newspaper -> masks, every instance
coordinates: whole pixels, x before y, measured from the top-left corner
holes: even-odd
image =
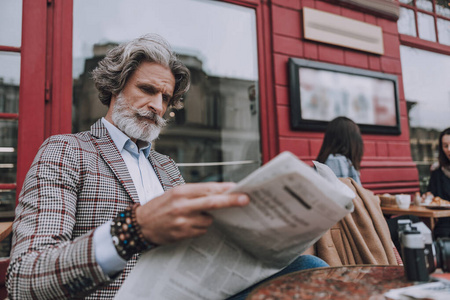
[[[397,300],[405,300],[412,299],[417,300],[421,299],[426,300],[446,300],[450,299],[450,282],[446,281],[439,281],[435,282],[425,283],[397,289],[391,289],[383,295],[388,299]]]
[[[331,227],[353,210],[353,199],[356,195],[346,185],[339,181],[331,170],[325,165],[315,162],[318,172],[288,152],[284,152],[239,182],[231,192],[244,192],[250,196],[250,204],[245,207],[223,209],[212,212],[216,221],[204,236],[172,245],[162,246],[143,254],[117,294],[115,299],[184,299],[201,299],[210,300],[227,298],[281,270],[313,244]]]

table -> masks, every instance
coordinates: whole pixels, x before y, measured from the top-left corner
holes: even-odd
[[[431,209],[421,206],[412,205],[407,209],[402,209],[397,206],[381,206],[383,214],[388,215],[412,215],[423,218],[429,218],[429,223],[430,229],[433,230],[435,226],[435,218],[450,217],[450,209]]]
[[[246,299],[249,300],[266,300],[317,299],[374,299],[385,299],[383,294],[391,289],[409,286],[414,284],[407,281],[404,275],[404,270],[402,266],[370,265],[356,265],[354,266],[333,267],[310,269],[291,273],[271,280],[262,284],[254,290]]]

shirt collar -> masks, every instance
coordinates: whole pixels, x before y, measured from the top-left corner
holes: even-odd
[[[108,132],[119,151],[120,153],[124,149],[126,145],[132,144],[136,145],[128,136],[115,126],[108,121],[103,117],[101,120],[103,124],[106,128]],[[142,147],[138,151],[142,151],[145,157],[148,158],[150,151],[151,147],[151,143],[146,143],[141,141],[140,143]],[[126,147],[126,150],[130,152],[129,147]]]

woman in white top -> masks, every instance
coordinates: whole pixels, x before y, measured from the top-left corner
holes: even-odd
[[[337,177],[351,177],[359,184],[361,184],[360,177],[360,165],[364,150],[362,137],[358,125],[349,118],[340,116],[334,119],[328,124],[320,151],[316,160],[327,165],[333,170]]]

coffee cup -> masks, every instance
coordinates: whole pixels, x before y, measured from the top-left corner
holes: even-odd
[[[396,203],[399,208],[404,209],[408,209],[411,203],[411,197],[410,195],[400,194],[395,196],[396,200]]]

